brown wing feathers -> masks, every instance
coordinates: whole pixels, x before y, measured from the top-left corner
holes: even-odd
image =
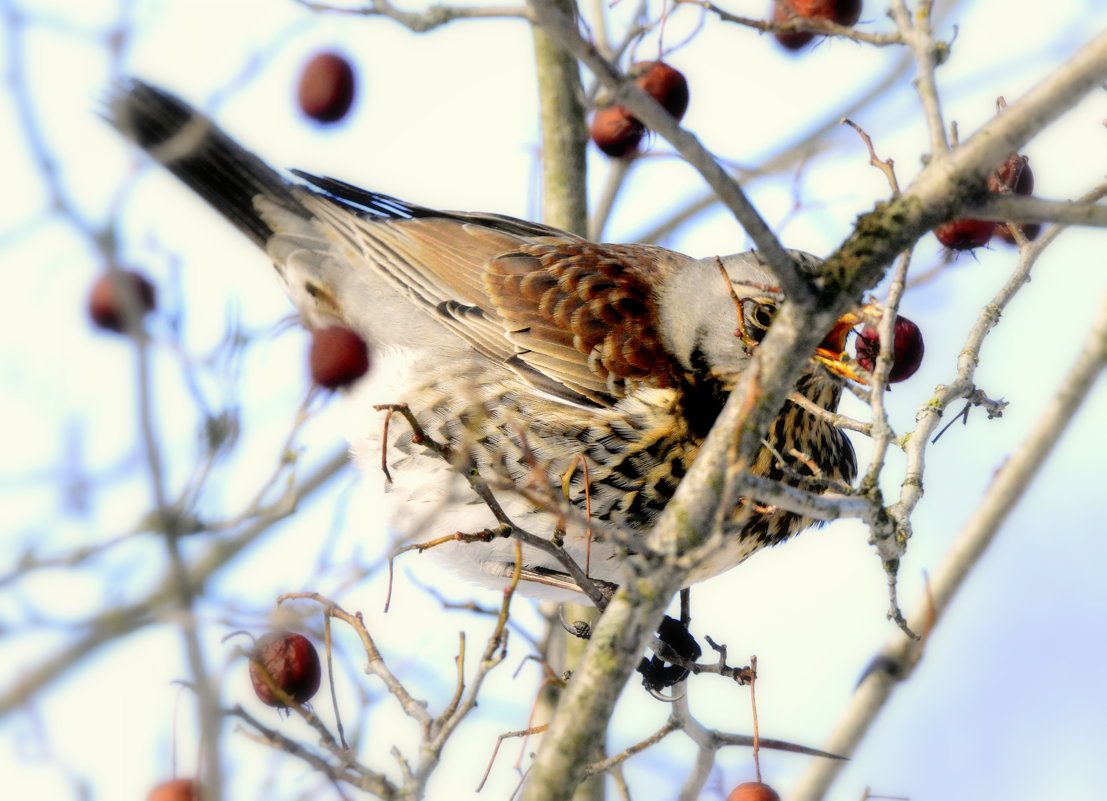
[[[353,247],[361,251],[420,302],[484,354],[504,362],[532,384],[573,401],[587,399],[607,406],[621,397],[637,382],[661,388],[678,384],[679,367],[662,344],[656,328],[656,299],[651,288],[688,258],[660,247],[598,244],[537,226],[529,231],[509,218],[443,212],[442,216],[412,205],[409,218],[370,214],[351,215],[343,202],[317,195],[301,202]]]
[[[626,394],[626,382],[645,382],[662,388],[676,384],[677,364],[664,348],[656,331],[656,300],[649,286],[665,269],[672,269],[670,253],[659,248],[562,242],[533,244],[487,263],[484,279],[493,304],[507,325],[508,338],[522,349],[521,359],[593,398],[598,393],[612,399]]]

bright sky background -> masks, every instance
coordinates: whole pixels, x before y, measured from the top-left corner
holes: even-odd
[[[213,110],[220,122],[274,164],[320,172],[430,206],[536,216],[536,117],[529,31],[519,21],[458,23],[417,36],[386,20],[309,13],[289,0],[134,2],[135,38],[120,67]],[[0,413],[7,422],[0,460],[5,553],[50,555],[127,533],[148,505],[135,432],[132,352],[122,340],[89,329],[84,294],[104,264],[72,228],[52,214],[10,91],[14,64],[26,77],[35,114],[68,197],[93,224],[101,224],[135,156],[94,113],[112,78],[102,35],[119,13],[111,0],[27,0],[13,4],[41,15],[14,40],[4,29],[8,82],[2,87],[0,249],[5,279],[5,347],[0,350]],[[1107,782],[1107,669],[1105,541],[1101,501],[1107,393],[1102,381],[932,640],[917,675],[902,688],[832,792],[832,799],[859,799],[863,789],[915,799],[1100,797]],[[695,590],[693,632],[729,644],[733,661],[757,653],[762,734],[819,746],[871,656],[893,629],[885,619],[884,576],[860,526],[841,522],[756,558]],[[241,453],[221,469],[201,510],[212,516],[236,509],[271,471],[305,387],[302,332],[275,325],[290,310],[262,255],[161,171],[147,168],[123,201],[120,230],[128,260],[157,281],[163,309],[183,312],[188,349],[203,356],[217,344],[230,313],[258,339],[247,351],[240,397],[205,379],[212,404],[234,400],[247,410]],[[1107,286],[1107,233],[1071,230],[1049,251],[984,348],[978,384],[1011,404],[1001,421],[975,413],[930,450],[926,490],[901,580],[902,598],[913,600],[1005,458],[1025,435],[1071,361]],[[138,798],[168,773],[176,679],[187,678],[175,627],[159,624],[100,652],[25,709],[0,721],[0,777],[12,798]],[[753,31],[711,22],[669,61],[687,74],[693,99],[685,123],[725,160],[753,166],[837,113],[889,69],[899,52],[831,41],[793,58]],[[250,701],[244,665],[219,638],[238,627],[260,629],[278,592],[307,589],[339,593],[344,577],[331,565],[374,558],[386,536],[371,519],[376,505],[347,475],[211,583],[204,642],[229,704],[242,700],[273,726],[277,717]],[[938,72],[946,112],[966,136],[992,116],[998,94],[1012,102],[1107,23],[1107,8],[1095,0],[1059,0],[1027,12],[1004,0],[960,2],[941,34],[957,33],[951,61]],[[118,548],[86,570],[46,570],[23,582],[0,585],[0,653],[9,683],[75,636],[64,624],[142,595],[163,574],[162,548],[144,539]],[[751,198],[788,245],[825,255],[847,235],[852,220],[889,192],[855,135],[844,127],[801,170],[749,184]],[[935,385],[948,380],[971,322],[1014,268],[1014,249],[995,246],[957,261],[902,304],[926,335],[927,355],[920,373],[888,395],[894,426],[904,432]],[[441,608],[402,577],[393,613],[380,616],[384,583],[374,578],[340,592],[346,609],[362,609],[390,658],[434,704],[448,697],[457,628],[467,627],[475,654],[489,625]],[[469,798],[499,732],[523,727],[537,676],[533,666],[511,675],[526,651],[520,638],[482,705],[452,746],[430,798]],[[1104,179],[1107,106],[1101,91],[1027,146],[1040,196],[1074,199]],[[637,166],[606,235],[611,241],[632,241],[704,190],[700,178],[656,140],[652,157]],[[292,102],[297,72],[310,53],[338,47],[356,62],[361,89],[351,120],[330,131],[303,123]],[[291,798],[315,786],[311,773],[228,731],[229,798]],[[855,116],[908,184],[927,142],[909,77],[887,99]],[[162,353],[156,361],[157,409],[172,486],[184,481],[195,453],[195,417],[174,358]],[[364,759],[389,770],[388,745],[411,740],[379,686],[354,668],[340,679],[346,719],[371,715]],[[694,750],[679,734],[626,767],[635,799],[673,798]],[[693,709],[707,725],[749,732],[748,692],[709,677],[690,684]],[[743,232],[727,214],[714,210],[662,243],[698,256],[746,249]],[[632,683],[616,716],[610,750],[623,748],[658,728],[668,712]],[[338,448],[345,422],[336,402],[309,424],[302,440],[308,469]],[[753,774],[748,749],[727,752],[705,798],[716,799]],[[497,600],[411,558],[401,567],[455,599]],[[764,753],[766,779],[787,792],[807,758]],[[502,754],[483,798],[509,797],[517,745]],[[181,703],[179,761],[185,774],[194,766],[195,738],[187,703]],[[919,273],[941,262],[941,251],[927,236],[913,262]],[[863,26],[885,31],[884,2],[865,0]],[[589,192],[597,197],[609,166],[592,151]],[[689,6],[674,19],[666,42],[678,41],[697,15]],[[763,15],[768,0],[730,1],[728,11]],[[71,485],[84,471],[94,484],[86,495]],[[525,601],[518,604],[519,621],[537,630]],[[639,47],[642,59],[656,54],[656,38]],[[293,720],[281,726],[311,740]]]

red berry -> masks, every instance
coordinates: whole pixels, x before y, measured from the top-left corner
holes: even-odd
[[[781,4],[792,10],[795,15],[809,19],[829,20],[844,26],[852,26],[859,20],[861,11],[861,0],[782,0]]]
[[[682,118],[689,104],[689,90],[686,78],[680,71],[661,61],[635,63],[631,69],[631,74],[637,75],[635,83],[658,102],[671,115],[678,120]]]
[[[351,64],[343,57],[334,53],[320,53],[311,58],[302,70],[298,90],[299,107],[306,116],[323,123],[334,123],[343,118],[351,107],[355,92],[355,76]]]
[[[1017,195],[1029,195],[1033,193],[1034,179],[1027,157],[1013,153],[988,179],[989,190],[995,193],[1004,193],[1008,191]],[[1017,225],[1028,241],[1033,241],[1040,233],[1041,225],[1037,223],[1021,223]],[[996,228],[997,235],[1008,244],[1017,244],[1006,225],[998,224]]]
[[[912,321],[902,316],[898,316],[894,327],[893,340],[893,359],[888,378],[889,383],[900,382],[910,377],[919,369],[924,353],[924,341],[919,327]],[[855,359],[864,370],[872,371],[880,350],[879,335],[876,329],[866,324],[855,341]]]
[[[996,222],[967,218],[949,221],[937,227],[934,232],[941,244],[953,250],[969,250],[985,245],[990,239],[996,227]]]
[[[124,290],[132,295],[137,304],[137,310],[141,316],[156,308],[156,289],[142,274],[132,271],[120,271],[118,278],[119,287],[110,273],[105,273],[96,280],[89,295],[88,310],[93,323],[100,328],[116,332],[123,332],[126,327],[126,305],[121,295]]]
[[[1042,226],[1038,223],[1021,223],[1016,226],[1023,234],[1028,241],[1034,241],[1039,234]],[[1017,245],[1017,243],[1009,231],[1007,225],[999,224],[996,228],[996,233],[1005,243],[1013,245]]]
[[[188,779],[174,779],[162,783],[153,788],[147,796],[147,801],[196,801],[199,797],[194,780]]]
[[[861,0],[778,0],[774,0],[772,20],[779,23],[788,21],[793,17],[815,20],[828,20],[844,26],[852,26],[859,20],[861,11]],[[811,41],[815,35],[809,32],[778,32],[773,35],[781,45],[790,50],[799,50]]]
[[[1024,161],[1023,168],[1014,186],[1013,190],[1015,194],[1027,196],[1033,194],[1034,182],[1033,172],[1031,169],[1025,156]]]
[[[1033,190],[1033,173],[1029,166],[1027,157],[1016,154],[1013,154],[1006,159],[1004,163],[989,176],[987,183],[989,190],[994,193],[1004,193],[1008,191],[1021,195],[1031,195]]]
[[[792,51],[797,51],[803,48],[814,39],[815,34],[803,31],[796,31],[794,32],[777,32],[773,34],[778,43],[786,49]]]
[[[250,656],[249,674],[256,694],[261,701],[267,705],[284,709],[284,704],[273,693],[265,679],[265,672],[272,679],[273,684],[298,703],[303,704],[310,700],[319,689],[321,674],[320,660],[313,644],[303,635],[285,631],[275,631],[267,634],[257,640]]]
[[[312,377],[318,384],[327,389],[335,389],[348,386],[365,374],[369,367],[368,349],[365,342],[355,331],[339,326],[335,326],[314,331],[309,354],[309,366]]]
[[[780,797],[776,791],[769,785],[761,782],[745,782],[735,787],[727,797],[727,801],[780,801]]]
[[[644,125],[624,107],[619,105],[597,110],[591,125],[590,132],[592,140],[603,153],[615,158],[622,158],[631,156],[636,152],[645,131]]]

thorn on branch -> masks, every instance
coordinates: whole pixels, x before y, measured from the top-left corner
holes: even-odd
[[[848,125],[854,129],[862,139],[869,152],[871,164],[885,174],[891,188],[893,197],[900,195],[900,188],[894,170],[894,160],[890,158],[882,161],[876,154],[871,138],[859,125],[847,118],[842,118],[841,123]]]

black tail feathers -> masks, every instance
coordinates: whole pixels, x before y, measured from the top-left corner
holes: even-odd
[[[255,209],[254,200],[259,194],[297,213],[305,213],[291,192],[292,185],[259,158],[242,147],[201,113],[174,95],[135,79],[120,82],[109,98],[105,116],[112,125],[146,151],[203,198],[263,249],[273,231]]]

